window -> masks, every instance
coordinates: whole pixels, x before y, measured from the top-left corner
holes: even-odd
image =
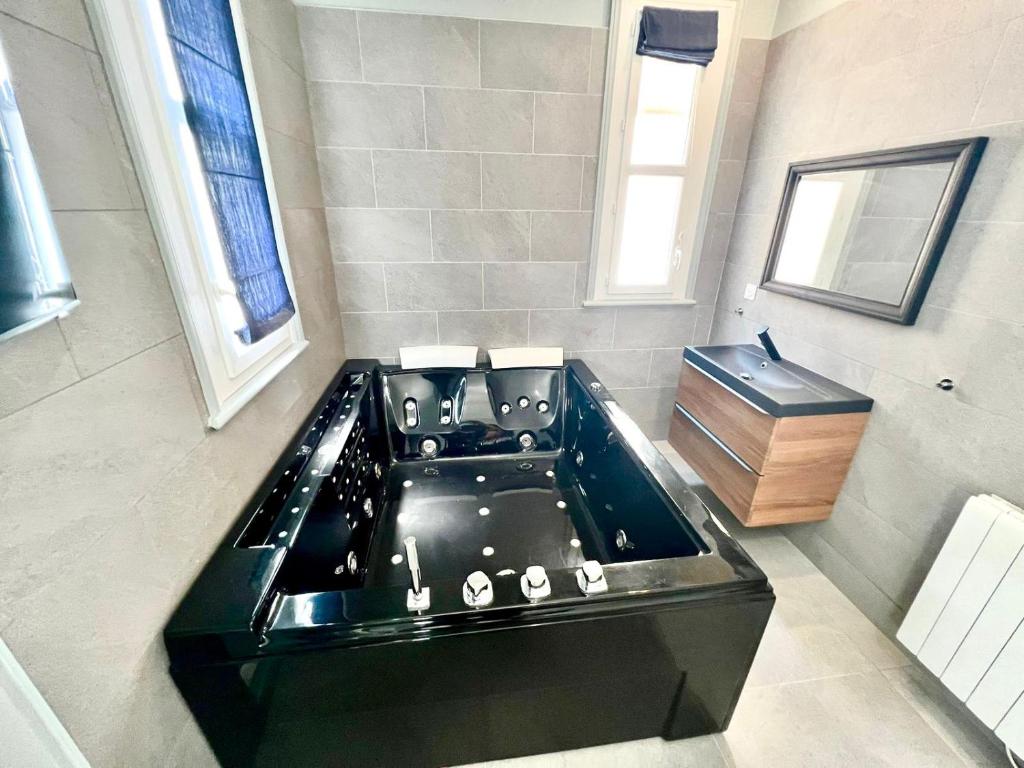
[[[587,305],[686,303],[703,236],[723,120],[719,119],[723,90],[730,70],[736,14],[735,3],[725,0],[658,0],[658,7],[719,11],[718,48],[713,61],[707,67],[636,55],[638,24],[644,1],[620,0],[613,7],[594,242]]]
[[[238,0],[94,0],[89,4],[110,60],[116,96],[122,109],[149,207],[209,411],[209,426],[218,429],[306,347],[294,291]]]

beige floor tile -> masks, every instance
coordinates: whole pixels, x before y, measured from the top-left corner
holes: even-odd
[[[961,758],[969,766],[989,768],[1004,768],[1007,764],[1005,753],[994,741],[987,738],[980,731],[957,706],[944,697],[939,689],[940,683],[915,664],[883,672],[892,687],[905,698],[918,713]]]
[[[564,752],[565,768],[623,768],[627,766],[643,766],[647,768],[726,768],[728,764],[719,749],[712,735],[675,741],[668,741],[656,738]]]
[[[802,600],[789,600],[780,596],[773,611],[746,683],[748,687],[769,686],[873,671],[877,668],[860,652],[850,638],[840,629],[831,625],[822,611],[816,606]],[[773,582],[777,590],[780,584]]]
[[[729,730],[718,738],[723,751],[738,768],[821,768],[856,766],[860,768],[964,768],[960,759],[879,672],[868,673],[771,687],[747,688],[742,695]]]

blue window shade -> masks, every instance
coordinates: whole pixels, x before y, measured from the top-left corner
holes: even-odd
[[[642,11],[636,53],[675,62],[696,64],[705,68],[713,60],[718,41],[718,11],[698,11],[650,7],[645,6]]]
[[[164,15],[185,99],[185,116],[196,140],[229,272],[234,282],[247,326],[236,331],[245,344],[255,343],[285,324],[295,313],[278,252],[267,191],[230,8],[229,0],[163,0]]]

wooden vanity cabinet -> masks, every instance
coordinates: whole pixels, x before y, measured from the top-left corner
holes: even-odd
[[[726,506],[747,527],[822,520],[828,517],[847,473],[868,418],[868,412],[780,417],[772,416],[704,372],[684,360],[669,432],[669,442]]]

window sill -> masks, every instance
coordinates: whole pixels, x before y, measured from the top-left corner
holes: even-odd
[[[611,307],[634,306],[687,306],[696,305],[696,301],[692,299],[651,299],[647,300],[632,298],[630,299],[588,299],[583,301],[583,307]]]
[[[215,430],[222,427],[245,405],[250,401],[309,346],[309,341],[304,339],[286,348],[270,363],[263,368],[247,382],[223,401],[220,408],[215,412],[210,413],[207,423],[208,427]]]

